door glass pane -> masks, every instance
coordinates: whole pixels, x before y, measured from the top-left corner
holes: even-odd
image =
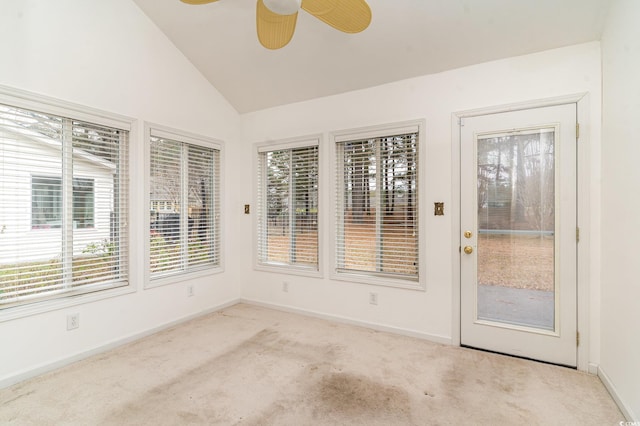
[[[479,137],[477,142],[478,188],[477,289],[478,319],[549,330],[554,330],[555,318],[554,240],[555,234],[554,128],[546,128]]]

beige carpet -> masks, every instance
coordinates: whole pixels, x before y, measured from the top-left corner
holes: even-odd
[[[195,320],[51,373],[0,391],[0,424],[33,425],[236,425],[401,425],[449,425],[453,424],[480,425],[614,425],[624,419],[598,378],[568,369],[478,351],[440,345],[421,340],[241,304]]]

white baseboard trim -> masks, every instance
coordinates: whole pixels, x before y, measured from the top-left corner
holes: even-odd
[[[436,343],[448,345],[452,345],[452,338],[425,333],[417,331],[357,320],[343,316],[327,314],[319,312],[282,305],[243,298],[241,298],[240,303],[248,304],[306,316],[327,320],[344,324],[358,326],[379,331],[387,332],[430,341]]]
[[[592,375],[597,376],[598,374],[599,365],[594,363],[589,363],[587,372]]]
[[[238,299],[234,299],[229,301],[201,311],[162,324],[143,331],[132,334],[82,352],[26,370],[22,371],[10,376],[0,379],[0,390],[18,383],[58,369],[91,356],[96,355],[111,350],[128,343],[151,335],[174,326],[191,320],[229,307],[235,305],[241,301]]]
[[[609,377],[600,366],[598,369],[598,376],[625,417],[627,421],[632,422],[636,422],[640,420],[640,417],[636,416],[627,404],[623,400],[620,396],[615,386]]]

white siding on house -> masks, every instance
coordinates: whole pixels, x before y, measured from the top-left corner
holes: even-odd
[[[61,178],[61,153],[55,141],[45,144],[38,140],[4,130],[0,132],[0,154],[1,162],[0,187],[2,191],[2,198],[0,202],[0,264],[51,260],[61,256],[62,232],[61,227],[37,227],[32,222],[32,177]],[[92,179],[94,186],[94,228],[74,229],[74,256],[82,254],[89,243],[97,243],[110,236],[110,214],[113,210],[113,170],[102,163],[88,161],[76,155],[74,161],[74,177]]]

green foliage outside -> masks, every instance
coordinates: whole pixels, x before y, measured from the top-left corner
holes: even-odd
[[[104,239],[96,243],[89,243],[82,251],[82,253],[96,255],[101,256],[108,255],[110,256],[114,254],[116,246],[115,242],[112,242],[107,239]]]

